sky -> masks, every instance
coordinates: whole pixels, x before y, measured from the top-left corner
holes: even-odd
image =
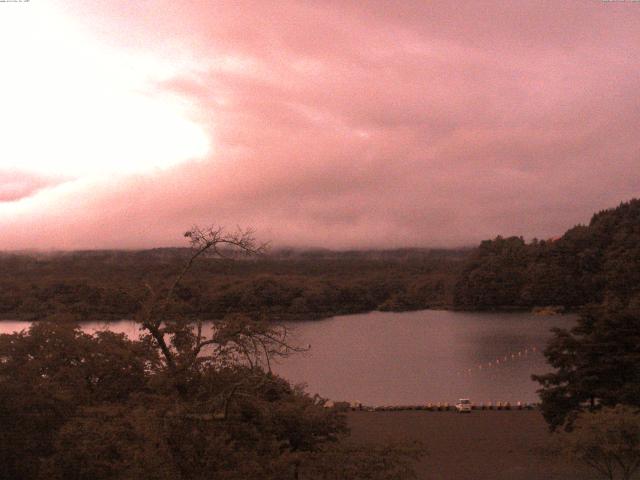
[[[343,248],[464,247],[495,236],[556,237],[575,224],[588,222],[593,213],[640,195],[640,2],[587,0],[388,1],[376,0],[269,1],[139,0],[33,0],[0,2],[0,249],[43,249],[144,248],[184,244],[182,233],[194,225],[253,228],[259,240],[278,246]]]

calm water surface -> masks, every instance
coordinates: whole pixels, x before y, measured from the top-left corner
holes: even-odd
[[[553,317],[536,316],[528,313],[474,313],[428,310],[402,313],[375,312],[291,325],[299,344],[312,344],[308,353],[288,359],[277,367],[278,372],[293,382],[307,382],[309,391],[333,399],[358,400],[368,405],[421,404],[427,402],[453,402],[460,397],[469,397],[475,402],[536,402],[538,385],[530,379],[531,374],[548,372],[549,368],[541,352],[550,336],[550,327],[570,327],[576,322],[573,316]]]
[[[474,313],[428,310],[415,312],[395,313],[381,312],[335,317],[318,321],[286,324],[291,328],[293,341],[300,345],[312,345],[308,352],[280,361],[273,369],[293,383],[307,383],[307,391],[336,400],[357,400],[369,405],[423,404],[429,402],[455,402],[456,398],[467,397],[476,403],[506,401],[537,402],[536,391],[538,384],[530,380],[531,374],[550,371],[541,353],[553,327],[571,327],[575,322],[574,316],[552,317],[537,316],[527,313]],[[139,328],[131,322],[124,321],[107,324],[90,323],[83,326],[89,332],[106,327],[136,337]],[[0,321],[0,332],[7,333],[29,327],[27,322]]]

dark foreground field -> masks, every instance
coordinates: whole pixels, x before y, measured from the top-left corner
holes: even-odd
[[[422,441],[429,453],[417,466],[418,478],[437,480],[561,480],[589,480],[597,478],[589,471],[547,453],[552,438],[540,413],[536,411],[475,411],[470,414],[459,414],[452,412],[402,411],[398,412],[351,412],[348,417],[354,441],[417,440]]]

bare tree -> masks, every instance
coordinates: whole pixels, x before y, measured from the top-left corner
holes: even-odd
[[[258,373],[271,370],[271,360],[275,357],[281,357],[303,350],[288,343],[286,326],[268,323],[266,319],[254,320],[241,315],[228,316],[222,319],[204,323],[202,319],[192,319],[170,315],[170,309],[177,289],[191,270],[197,259],[206,256],[229,258],[239,255],[252,256],[263,254],[267,246],[256,242],[252,231],[239,229],[232,233],[227,233],[222,227],[205,229],[195,226],[183,235],[189,239],[191,251],[185,264],[165,289],[159,289],[147,284],[148,294],[140,309],[136,319],[162,354],[163,361],[171,375],[178,380],[175,385],[181,393],[184,386],[179,377],[205,366],[222,368],[231,365],[242,365],[248,367],[248,371]],[[241,385],[237,385],[232,390],[232,396]]]

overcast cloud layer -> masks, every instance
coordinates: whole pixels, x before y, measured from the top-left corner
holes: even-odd
[[[125,52],[148,53],[185,66],[179,72],[152,84],[149,92],[176,95],[194,106],[193,118],[209,134],[211,150],[207,157],[146,173],[64,181],[0,171],[0,248],[130,248],[181,244],[181,233],[193,224],[255,227],[260,238],[276,245],[350,247],[462,246],[501,234],[544,238],[559,235],[574,224],[588,222],[591,213],[640,195],[640,3],[587,1],[347,1],[220,1],[88,2],[65,2],[65,13],[112,47]]]

